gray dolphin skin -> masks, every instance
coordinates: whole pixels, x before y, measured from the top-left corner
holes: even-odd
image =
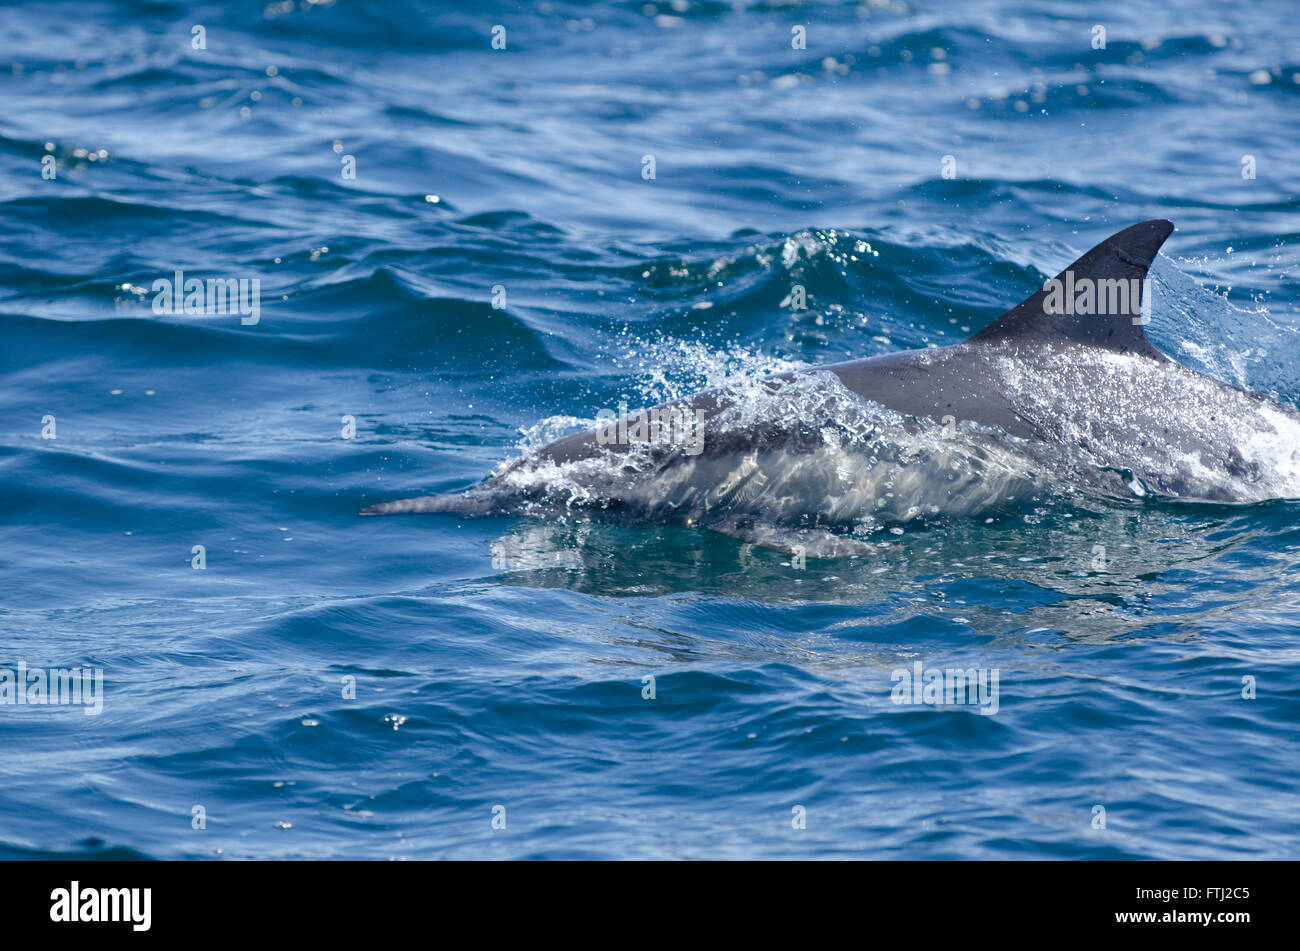
[[[1174,226],[1163,219],[1133,225],[1100,243],[1011,310],[964,342],[768,376],[757,389],[776,393],[813,375],[832,376],[841,406],[851,395],[894,413],[913,426],[971,426],[1010,437],[1010,443],[1055,445],[1088,467],[1119,471],[1137,495],[1153,493],[1190,500],[1240,502],[1300,494],[1300,416],[1294,410],[1184,367],[1155,349],[1144,335],[1147,270]],[[779,460],[802,458],[805,467],[816,448],[791,417],[725,426],[741,398],[725,388],[706,392],[563,438],[501,468],[493,477],[462,493],[407,499],[369,506],[361,515],[441,512],[468,515],[537,511],[538,505],[622,510],[631,515],[696,524],[752,539],[754,521],[779,502],[782,517],[802,516],[804,525],[861,524],[862,499],[850,503],[853,487],[829,488],[834,478],[796,488]],[[702,420],[702,440],[691,448],[675,445],[629,459],[639,440],[627,436],[648,418]],[[731,487],[758,465],[768,474],[743,491]],[[564,491],[548,492],[547,478],[567,483]],[[969,453],[988,469],[988,451]],[[835,504],[824,504],[818,493],[837,494]]]

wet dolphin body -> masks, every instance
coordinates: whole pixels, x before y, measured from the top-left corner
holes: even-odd
[[[952,346],[902,352],[768,377],[763,382],[773,391],[806,375],[828,370],[848,392],[912,419],[950,425],[957,422],[996,428],[1017,439],[1062,446],[1094,466],[1122,470],[1145,490],[1196,500],[1251,501],[1288,493],[1287,487],[1300,484],[1300,416],[1292,410],[1184,367],[1154,348],[1143,333],[1146,271],[1174,225],[1162,219],[1131,226],[1095,246],[1036,292],[971,338]],[[640,420],[664,410],[697,414],[704,420],[704,438],[696,456],[679,445],[627,464],[621,480],[617,460],[637,443],[626,438],[628,419],[556,440],[463,493],[406,499],[369,506],[362,515],[445,512],[470,515],[514,512],[537,502],[572,506],[576,497],[586,507],[677,519],[755,541],[751,518],[728,519],[726,495],[697,485],[691,493],[669,483],[729,480],[746,458],[775,446],[797,451],[802,443],[788,420],[736,430],[713,425],[735,403],[734,393],[715,389],[635,415]],[[548,499],[543,477],[520,479],[524,467],[536,475],[548,466],[579,487]],[[656,488],[676,495],[668,508],[652,504]]]

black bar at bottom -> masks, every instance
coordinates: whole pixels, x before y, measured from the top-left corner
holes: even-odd
[[[372,941],[390,929],[441,929],[452,921],[486,937],[512,926],[542,934],[555,929],[596,939],[663,940],[712,926],[732,940],[748,929],[768,938],[770,928],[848,926],[856,936],[921,936],[933,928],[941,940],[1031,929],[1047,935],[1169,935],[1182,939],[1194,931],[1226,941],[1287,926],[1296,870],[1296,863],[985,862],[629,863],[103,862],[0,863],[0,911],[7,935],[166,937],[319,939],[334,942],[352,935]]]

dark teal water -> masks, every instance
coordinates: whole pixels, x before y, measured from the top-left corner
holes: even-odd
[[[635,407],[728,379],[963,339],[1113,230],[1155,216],[1178,224],[1158,263],[1151,339],[1180,361],[1295,405],[1299,398],[1300,33],[1291,3],[1102,3],[1085,16],[1072,3],[538,3],[477,12],[450,3],[8,4],[0,24],[0,666],[103,668],[103,709],[0,706],[0,854],[260,858],[606,857],[1293,858],[1300,843],[1300,502],[1282,499],[1238,506],[1095,498],[1059,486],[1028,512],[906,529],[882,556],[807,562],[700,530],[558,520],[357,517],[367,503],[467,487],[541,437],[625,400]],[[152,284],[179,269],[192,276],[261,280],[260,318],[154,313]],[[998,710],[894,704],[892,671],[916,664],[997,671]],[[808,290],[807,311],[782,305],[796,282]]]

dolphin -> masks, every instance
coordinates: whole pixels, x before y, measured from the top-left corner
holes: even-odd
[[[1071,490],[1070,479],[1132,496],[1151,494],[1192,501],[1245,502],[1300,495],[1300,412],[1180,365],[1155,348],[1143,333],[1149,311],[1148,268],[1174,226],[1164,219],[1129,226],[1100,243],[984,329],[963,342],[767,376],[750,392],[721,387],[612,420],[609,412],[596,428],[566,436],[505,465],[479,485],[460,493],[403,499],[368,506],[360,514],[447,513],[466,515],[608,512],[709,528],[752,542],[788,549],[777,529],[784,525],[821,533],[823,555],[864,550],[825,534],[841,524],[871,531],[918,516],[1000,510],[1008,498]]]

